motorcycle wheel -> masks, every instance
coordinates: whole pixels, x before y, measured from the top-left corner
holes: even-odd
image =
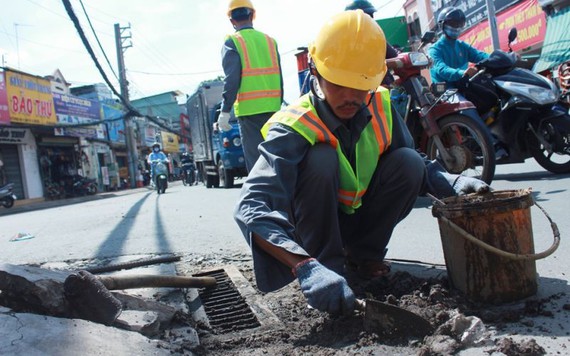
[[[454,158],[454,162],[450,165],[445,163],[441,158],[433,137],[429,138],[426,148],[426,154],[431,159],[438,159],[450,173],[473,177],[484,181],[489,185],[492,181],[494,176],[496,165],[494,145],[490,134],[483,122],[474,120],[468,116],[455,114],[443,118],[437,121],[441,132],[441,138],[444,145],[450,155]]]
[[[11,208],[14,204],[14,199],[10,196],[8,196],[2,199],[1,203],[5,208]]]
[[[182,182],[184,186],[187,186],[188,184],[188,174],[186,173],[182,173]]]
[[[534,131],[553,147],[553,152],[549,153],[545,147],[538,139],[533,132],[529,130],[527,134],[527,139],[529,150],[532,156],[537,162],[541,166],[550,172],[558,174],[570,173],[570,117],[564,116],[555,122],[546,121],[542,126]]]

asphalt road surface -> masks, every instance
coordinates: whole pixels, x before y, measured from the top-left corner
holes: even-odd
[[[158,195],[153,191],[143,189],[109,198],[40,210],[0,216],[0,255],[3,262],[18,264],[38,263],[153,253],[184,253],[232,255],[238,253],[248,253],[249,249],[232,217],[234,207],[239,195],[241,183],[237,180],[238,188],[228,189],[207,189],[203,186],[183,186],[180,181],[172,183],[164,195]],[[570,206],[570,175],[554,175],[544,170],[531,159],[523,164],[498,166],[492,187],[497,190],[532,188],[534,197],[543,207],[558,226],[562,237],[561,245],[554,254],[537,262],[537,269],[540,275],[546,276],[557,283],[566,283],[570,264],[566,256],[570,255],[570,248],[565,240],[570,228],[569,210]],[[431,213],[431,199],[422,197],[418,201],[413,211],[396,229],[389,245],[388,258],[406,259],[443,265],[444,260],[437,220]],[[537,252],[545,250],[552,244],[553,233],[547,220],[538,208],[531,207],[535,247]],[[19,233],[30,234],[34,238],[18,241],[9,241]]]

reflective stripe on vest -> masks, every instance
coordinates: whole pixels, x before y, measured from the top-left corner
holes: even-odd
[[[234,106],[235,115],[239,117],[269,112],[275,112],[280,109],[282,100],[281,77],[276,42],[270,37],[260,32],[253,29],[245,29],[237,32],[231,36],[241,60],[242,70],[242,74],[240,86]]]
[[[392,119],[390,105],[389,91],[381,87],[367,107],[373,116],[362,132],[356,146],[356,173],[341,149],[337,139],[318,116],[311,102],[308,94],[301,97],[297,103],[274,114],[261,130],[264,138],[272,124],[279,123],[290,127],[303,136],[312,145],[319,143],[327,143],[335,148],[339,158],[340,180],[340,186],[338,192],[338,199],[341,210],[348,214],[352,214],[362,203],[362,197],[365,193],[376,169],[380,155],[387,150],[391,143],[392,135]]]

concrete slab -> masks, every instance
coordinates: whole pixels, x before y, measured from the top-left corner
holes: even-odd
[[[138,333],[126,331],[78,319],[69,319],[41,316],[33,314],[4,312],[4,308],[0,313],[0,355],[57,355],[61,356],[90,355],[171,355],[168,344],[160,341],[149,339]]]

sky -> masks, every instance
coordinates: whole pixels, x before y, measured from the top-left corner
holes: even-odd
[[[210,80],[223,75],[221,64],[221,48],[226,35],[232,33],[233,29],[227,17],[228,0],[69,0],[105,73],[115,88],[119,91],[114,25],[119,24],[123,29],[123,36],[130,36],[123,44],[128,47],[124,53],[130,100],[176,90],[191,95],[202,80]],[[52,75],[57,68],[68,82],[75,86],[105,82],[81,41],[78,33],[68,15],[61,0],[0,0],[0,43],[1,65],[39,76]],[[296,57],[297,47],[308,46],[326,20],[343,9],[350,0],[251,0],[256,9],[255,28],[275,38],[278,43],[284,79],[285,100],[290,101],[299,95]],[[375,19],[403,16],[403,0],[370,0],[378,9]]]

